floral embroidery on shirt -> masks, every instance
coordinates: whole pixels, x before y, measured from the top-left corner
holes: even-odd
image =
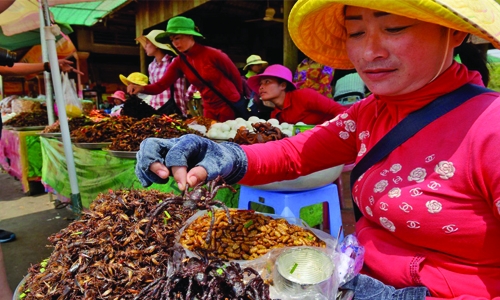
[[[413,211],[413,207],[409,204],[406,202],[402,202],[402,203],[399,207],[400,209],[406,213],[409,213],[412,209]]]
[[[338,119],[335,121],[335,125],[337,125],[337,127],[342,127],[344,124],[345,123],[341,120]]]
[[[374,192],[378,193],[383,192],[388,185],[388,181],[386,180],[382,180],[377,183],[376,184],[374,188]]]
[[[363,142],[360,146],[360,149],[358,153],[358,156],[361,156],[365,154],[367,150],[366,147],[366,146]]]
[[[387,175],[389,172],[389,170],[385,169],[379,173],[381,174],[379,175],[383,176],[387,176]]]
[[[396,230],[394,223],[389,220],[385,217],[380,217],[380,222],[383,227],[392,232],[395,232],[395,228]]]
[[[399,188],[392,188],[388,193],[388,197],[391,198],[397,198],[401,196],[401,189]]]
[[[413,229],[419,229],[420,227],[420,223],[418,221],[414,221],[411,220],[407,221],[407,224],[408,228]]]
[[[440,175],[440,178],[444,179],[448,179],[454,176],[455,168],[452,162],[442,161],[438,163],[435,168],[435,172]]]
[[[339,115],[339,118],[346,119],[349,115],[347,113],[343,113]]]
[[[359,134],[359,138],[361,141],[369,137],[370,135],[369,131],[363,131]]]
[[[384,211],[388,211],[389,204],[385,202],[380,202],[379,204],[379,208]]]
[[[344,140],[348,139],[349,137],[349,133],[344,131],[342,131],[339,133],[339,137]]]
[[[436,191],[437,190],[441,187],[441,184],[435,181],[431,181],[427,186],[428,187],[431,189]]]
[[[411,171],[411,172],[407,179],[410,181],[415,181],[418,183],[420,183],[424,181],[427,174],[426,175],[426,170],[423,168],[418,167]]]
[[[425,158],[425,162],[427,163],[432,162],[435,158],[435,154],[432,154],[430,155]]]
[[[375,200],[373,195],[372,195],[367,199],[369,199],[369,203],[372,205],[373,205]]]
[[[500,201],[497,201],[495,204],[497,208],[499,215],[500,213]]]
[[[403,181],[402,177],[398,176],[394,177],[396,178],[393,178],[393,182],[396,184],[398,184],[402,182]]]
[[[370,216],[373,216],[373,213],[370,207],[368,206],[366,206],[365,209],[366,213]]]
[[[390,170],[392,173],[396,173],[400,171],[402,169],[402,165],[400,164],[393,164],[390,169]]]
[[[431,213],[439,213],[442,209],[442,204],[436,200],[431,200],[426,202],[426,206],[430,214]]]
[[[424,193],[420,190],[422,189],[418,187],[416,188],[414,188],[410,190],[410,195],[413,197],[421,196]]]
[[[351,132],[355,132],[356,128],[356,123],[352,120],[348,120],[344,122],[345,128],[346,131]]]
[[[442,228],[446,234],[452,233],[458,231],[458,229],[455,224],[448,224],[450,225],[446,225],[442,227]]]

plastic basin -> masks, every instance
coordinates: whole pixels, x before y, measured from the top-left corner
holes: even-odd
[[[339,177],[342,172],[344,164],[326,169],[304,176],[291,180],[278,181],[266,184],[253,186],[251,187],[254,188],[272,191],[301,191],[308,190],[321,187],[328,184],[332,183]]]

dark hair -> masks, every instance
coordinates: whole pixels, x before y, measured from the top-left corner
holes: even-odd
[[[293,84],[286,80],[276,77],[276,79],[279,85],[280,84],[283,82],[287,84],[286,85],[285,92],[289,92],[295,90],[295,86]]]
[[[454,56],[459,55],[461,61],[469,70],[473,70],[477,71],[481,74],[483,83],[486,87],[488,84],[490,79],[490,75],[488,67],[487,57],[486,52],[481,50],[477,45],[472,43],[473,42],[468,42],[470,36],[468,36],[461,45],[454,49]]]

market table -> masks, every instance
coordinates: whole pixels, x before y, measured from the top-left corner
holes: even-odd
[[[23,192],[29,194],[32,192],[32,182],[40,182],[42,166],[42,159],[39,135],[38,136],[39,131],[18,131],[6,129],[2,129],[2,136],[0,142],[0,166],[11,175],[19,180],[22,184]]]
[[[144,189],[138,180],[134,171],[136,160],[128,158],[121,158],[113,156],[107,151],[101,150],[91,150],[82,148],[72,145],[79,190],[83,207],[88,208],[94,199],[101,193],[105,193],[109,190],[130,189]],[[64,152],[63,143],[57,139],[52,138],[40,137],[41,152],[43,159],[41,175],[42,182],[50,189],[66,198],[70,198],[71,192],[65,156]],[[238,193],[233,193],[228,189],[223,189],[219,190],[217,198],[222,201],[229,207],[238,207],[239,189],[239,185],[234,185]],[[167,184],[154,184],[146,189],[153,189],[164,192],[173,192],[180,193],[174,180],[170,180]]]

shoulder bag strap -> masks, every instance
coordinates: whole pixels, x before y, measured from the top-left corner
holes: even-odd
[[[471,84],[467,84],[457,89],[436,99],[422,108],[410,114],[394,127],[356,164],[351,173],[350,180],[351,193],[354,184],[359,177],[371,167],[389,154],[400,145],[414,135],[424,127],[448,112],[459,106],[471,98],[480,94],[491,91],[487,88]],[[362,217],[362,213],[354,202],[354,211],[356,220]]]
[[[185,54],[181,53],[179,53],[179,56],[192,72],[200,81],[208,87],[220,98],[224,101],[231,107],[232,107],[232,102],[227,99],[217,90],[208,82],[201,77],[201,76],[191,64],[190,64],[185,56]]]

